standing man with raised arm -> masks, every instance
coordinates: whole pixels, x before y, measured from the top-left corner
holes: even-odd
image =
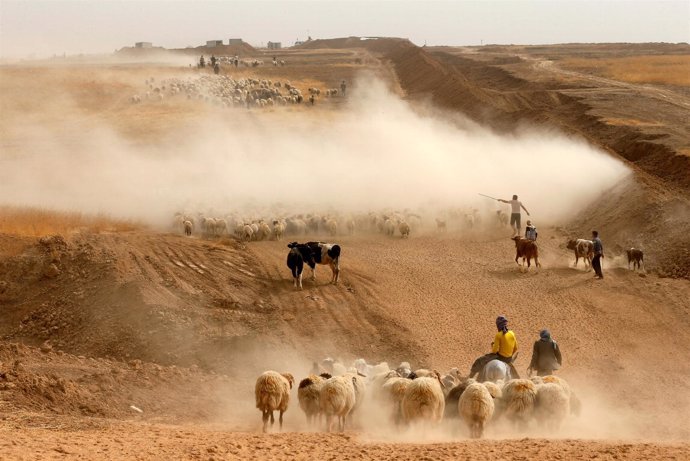
[[[529,212],[519,200],[517,195],[513,195],[512,200],[496,199],[500,202],[506,203],[511,205],[511,211],[510,224],[514,231],[513,236],[517,236],[521,234],[521,209],[524,209],[527,215],[530,216]]]

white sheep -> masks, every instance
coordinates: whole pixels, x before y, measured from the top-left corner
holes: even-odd
[[[352,410],[353,411],[361,407],[363,403],[366,393],[366,378],[360,375],[356,371],[347,373],[343,376],[352,378],[355,390],[355,404]]]
[[[482,384],[487,388],[487,389],[491,395],[491,396],[494,400],[499,399],[502,397],[502,388],[499,384],[489,381],[487,381]]]
[[[274,423],[273,411],[280,411],[279,419],[280,429],[282,429],[283,419],[283,415],[288,409],[290,395],[290,391],[294,383],[294,379],[292,375],[288,373],[281,374],[274,371],[266,371],[257,378],[255,389],[256,407],[262,412],[263,432],[267,432],[269,418],[270,416],[271,427]]]
[[[242,240],[249,241],[251,241],[254,234],[254,231],[251,225],[246,224],[243,226],[242,235]]]
[[[221,218],[217,218],[215,221],[214,232],[215,230],[215,235],[220,236],[224,236],[227,232],[227,222],[225,219]]]
[[[313,424],[315,418],[321,414],[320,399],[320,391],[321,387],[326,380],[324,377],[316,375],[310,375],[301,381],[298,388],[298,400],[300,408],[303,410],[306,416],[308,424]]]
[[[344,431],[345,427],[346,419],[354,408],[356,402],[355,385],[355,378],[351,376],[336,376],[327,380],[321,385],[320,394],[320,408],[322,413],[326,415],[328,433],[333,430],[333,417],[338,416],[339,431]]]
[[[551,382],[547,382],[537,386],[535,405],[535,416],[538,422],[542,424],[546,427],[551,428],[557,431],[570,412],[570,396],[561,385]]]
[[[204,232],[207,236],[211,236],[215,235],[215,232],[216,220],[213,218],[208,217],[203,220],[203,224]]]
[[[531,381],[527,379],[515,379],[507,382],[502,389],[503,394],[501,399],[503,412],[507,418],[516,422],[522,422],[526,424],[532,418],[534,410],[534,406],[536,398],[536,385]]]
[[[276,220],[274,221],[273,222],[273,233],[275,240],[279,241],[282,240],[284,233],[285,233],[286,225],[285,223],[281,221]]]
[[[391,409],[391,416],[396,425],[402,423],[402,403],[407,387],[412,381],[411,379],[399,377],[389,377],[383,384],[381,391],[384,403],[389,405]]]
[[[458,411],[460,416],[470,429],[470,436],[473,438],[481,438],[487,423],[492,417],[494,412],[495,406],[494,400],[488,388],[483,383],[473,383],[468,386],[459,398],[458,405]]]
[[[333,219],[328,219],[325,224],[325,227],[327,231],[330,236],[336,236],[337,234],[337,222]]]
[[[440,422],[444,414],[445,400],[440,381],[440,375],[435,377],[423,377],[412,380],[407,387],[401,405],[402,415],[405,421],[409,423],[418,421],[436,423]]]
[[[188,220],[184,220],[183,223],[185,235],[190,236],[191,236],[193,229],[193,225],[192,221]]]

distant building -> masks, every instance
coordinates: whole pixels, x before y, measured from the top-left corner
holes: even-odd
[[[270,42],[270,40],[267,44],[267,48],[272,50],[281,49],[282,47],[282,46],[281,42]]]
[[[152,48],[152,43],[150,42],[136,42],[135,44],[135,48]]]
[[[221,40],[211,40],[206,42],[206,47],[210,48],[223,45],[223,41]]]
[[[228,41],[228,45],[242,45],[243,41],[241,38],[230,38]]]

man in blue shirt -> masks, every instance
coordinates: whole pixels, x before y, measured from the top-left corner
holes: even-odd
[[[601,264],[601,260],[604,256],[602,243],[598,235],[598,231],[594,230],[592,233],[593,250],[594,256],[592,262],[592,266],[595,272],[595,277],[603,280],[603,276]]]

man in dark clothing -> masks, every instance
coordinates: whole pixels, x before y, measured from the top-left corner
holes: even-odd
[[[598,235],[598,231],[594,230],[592,233],[593,250],[594,256],[592,262],[592,266],[595,272],[595,277],[599,279],[603,279],[603,277],[601,262],[601,258],[604,258],[603,247],[602,243]]]
[[[528,370],[529,375],[535,370],[538,376],[545,376],[550,375],[562,365],[562,358],[560,350],[556,342],[552,339],[549,331],[545,329],[540,332],[540,339],[534,343],[532,358]]]
[[[346,84],[345,80],[342,80],[340,87],[341,87],[341,92],[342,96],[345,96],[346,94]]]

